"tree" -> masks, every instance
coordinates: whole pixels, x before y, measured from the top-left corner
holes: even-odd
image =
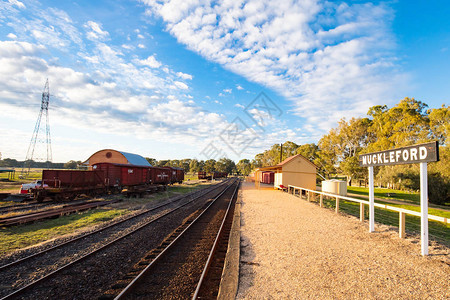
[[[210,173],[210,172],[214,172],[215,171],[215,167],[216,161],[214,159],[210,159],[205,161],[205,164],[203,168],[204,171]]]
[[[432,138],[438,140],[441,145],[447,145],[448,139],[449,134],[450,136],[450,107],[448,106],[442,105],[442,107],[437,109],[432,109],[427,111],[429,119]]]
[[[181,165],[179,165],[182,169],[183,167],[184,172],[186,172],[186,173],[190,171],[190,165],[191,159],[182,159],[179,164]]]
[[[238,173],[245,176],[249,175],[252,169],[252,166],[249,159],[241,159],[237,164],[236,166]]]
[[[151,164],[149,165],[156,166],[157,164],[157,160],[153,158],[151,158],[145,157],[145,159]]]
[[[235,171],[236,167],[235,163],[231,159],[225,158],[220,158],[215,164],[215,170],[221,172],[226,172],[229,174],[233,173]]]
[[[199,162],[197,159],[193,159],[190,161],[189,168],[190,172],[195,172],[195,173],[199,171],[200,171],[200,167]]]
[[[373,122],[367,118],[352,118],[347,122],[344,118],[339,121],[338,127],[333,129],[319,141],[320,153],[319,157],[316,161],[317,164],[323,167],[329,177],[331,171],[334,174],[339,166],[340,171],[349,177],[349,181],[353,178],[366,178],[366,173],[363,168],[359,167],[358,155],[367,147],[372,138],[372,135],[368,130]]]
[[[64,164],[64,168],[67,169],[76,169],[77,167],[77,162],[73,160],[70,160],[70,161]]]
[[[373,137],[373,143],[370,144],[367,152],[378,151],[398,147],[411,145],[429,140],[429,122],[426,110],[427,104],[412,98],[406,97],[395,106],[389,110],[386,106],[375,106],[369,109],[368,115],[373,118],[369,130]]]

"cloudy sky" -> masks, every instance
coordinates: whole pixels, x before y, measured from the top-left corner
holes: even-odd
[[[1,0],[0,6],[0,150],[3,158],[25,159],[32,134],[38,117],[44,84],[48,78],[50,89],[49,116],[53,161],[84,160],[96,151],[107,148],[130,152],[158,159],[198,158],[203,159],[226,157],[236,160],[250,158],[273,144],[290,140],[299,144],[316,142],[343,117],[364,116],[370,106],[382,104],[393,105],[406,96],[417,98],[433,108],[450,103],[450,6],[447,1],[338,1],[304,0],[293,1],[239,0],[211,1],[207,0],[71,1]],[[39,148],[45,145],[45,120],[43,116],[34,159],[39,160],[46,158]]]

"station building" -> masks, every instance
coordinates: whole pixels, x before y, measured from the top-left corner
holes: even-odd
[[[259,182],[263,182],[263,173],[274,172],[274,188],[279,189],[287,188],[289,184],[291,185],[308,189],[316,190],[316,182],[317,166],[302,155],[298,154],[286,159],[280,163],[274,166],[261,167],[255,171],[255,180]]]

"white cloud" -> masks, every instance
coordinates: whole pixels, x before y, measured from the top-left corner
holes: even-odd
[[[192,80],[193,76],[192,75],[180,72],[177,72],[176,75],[181,78],[185,80]]]
[[[168,31],[181,43],[210,60],[221,64],[226,68],[245,77],[249,80],[262,84],[276,91],[292,102],[294,113],[310,122],[320,120],[320,130],[326,130],[343,116],[364,115],[370,106],[395,100],[401,92],[404,81],[403,75],[396,72],[395,59],[391,53],[393,45],[391,33],[388,26],[393,13],[383,4],[352,4],[328,2],[319,0],[297,1],[282,1],[260,0],[215,2],[211,1],[180,1],[176,0],[158,1],[143,1],[153,14],[162,17]]]
[[[138,34],[137,37],[140,39],[145,39],[145,38],[142,34]]]
[[[13,39],[17,39],[17,36],[15,34],[11,33],[10,32],[7,36],[8,38]]]
[[[134,46],[126,44],[123,44],[121,47],[127,50],[133,50],[136,48]]]
[[[244,88],[242,86],[238,85],[236,85],[236,89],[239,90],[244,90]]]
[[[232,93],[232,89],[231,88],[229,89],[223,89],[223,92],[228,93]]]
[[[25,9],[26,7],[23,3],[17,0],[8,0],[9,3],[18,7],[18,8]]]
[[[143,49],[147,48],[146,47],[146,46],[142,44],[138,44],[138,48]]]
[[[147,59],[143,60],[136,60],[136,61],[138,64],[148,66],[152,68],[159,68],[162,64],[161,62],[157,61],[155,57],[152,55],[153,56],[149,56]]]
[[[96,41],[97,40],[102,41],[106,40],[109,36],[109,32],[105,31],[101,29],[101,25],[96,22],[92,21],[88,21],[85,25],[85,29],[86,28],[91,30],[87,32],[87,38],[91,40]]]
[[[190,89],[189,88],[185,83],[177,81],[174,81],[174,86],[175,84],[176,88],[184,90]]]
[[[246,107],[244,105],[237,103],[233,106],[244,109]]]

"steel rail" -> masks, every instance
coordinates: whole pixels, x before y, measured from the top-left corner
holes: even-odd
[[[228,217],[230,212],[233,205],[233,200],[240,185],[240,181],[234,191],[229,204],[228,205],[226,213],[222,221],[221,225],[217,234],[213,245],[211,249],[198,283],[195,291],[193,296],[192,297],[193,300],[198,298],[198,295],[203,283],[210,268],[212,261],[213,256],[216,254],[216,251],[220,241],[224,233],[225,225],[225,223]]]
[[[196,198],[190,201],[195,200],[216,188],[218,188],[223,184],[222,183],[209,187],[203,190],[196,191],[193,193],[187,195],[183,195],[175,197],[172,201],[165,203],[139,213],[128,217],[119,221],[113,223],[107,226],[103,227],[84,235],[75,238],[41,251],[25,257],[4,265],[0,267],[0,272],[6,269],[28,260],[47,253],[77,241],[84,238],[92,236],[95,234],[121,224],[130,220],[134,219],[165,206],[172,204],[180,200],[194,196],[197,192],[199,194]]]
[[[100,201],[84,202],[75,204],[67,205],[62,207],[51,209],[30,213],[22,214],[4,218],[0,218],[0,226],[10,226],[28,223],[45,219],[52,217],[64,215],[69,214],[83,210],[87,210],[91,208],[94,208],[117,202],[119,200],[111,200],[107,201]]]
[[[150,264],[141,271],[122,291],[119,295],[118,295],[113,299],[116,300],[123,299],[131,293],[133,289],[137,284],[155,264],[155,263],[159,261],[176,242],[200,219],[217,200],[237,181],[233,181],[233,182],[211,201],[211,202],[185,229],[173,240],[152,260]]]
[[[3,300],[10,299],[17,296],[39,283],[50,278],[56,274],[66,269],[70,266],[87,258],[96,253],[109,247],[115,243],[133,234],[151,224],[174,212],[183,207],[191,203],[202,196],[201,195],[165,213],[164,214],[141,225],[132,231],[111,241],[97,249],[94,250],[86,254],[55,270],[51,272],[37,280],[32,282],[25,286],[11,293],[0,299]],[[226,187],[222,193],[230,187]],[[220,184],[217,188],[221,188]]]

